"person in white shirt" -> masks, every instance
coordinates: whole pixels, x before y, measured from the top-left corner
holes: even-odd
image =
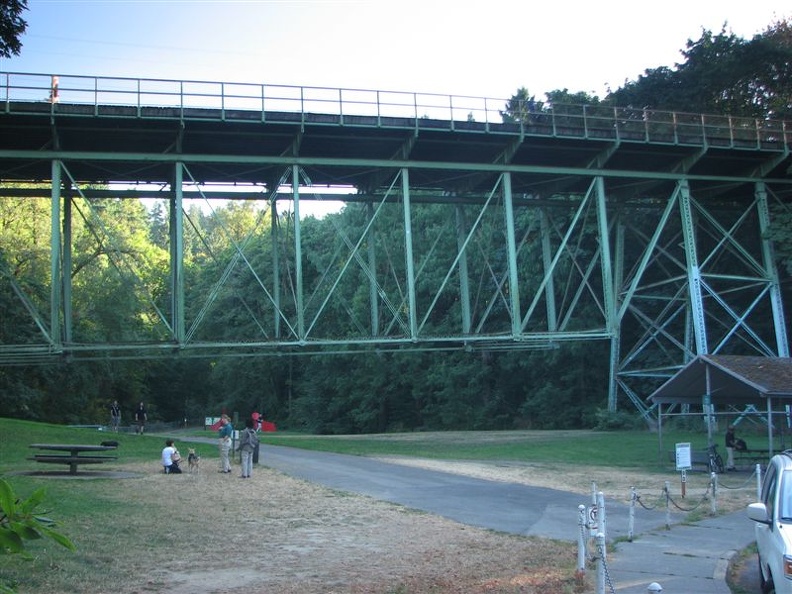
[[[162,464],[164,468],[164,472],[167,474],[178,474],[182,473],[179,465],[180,457],[178,450],[175,447],[172,438],[165,441],[166,446],[162,451]]]

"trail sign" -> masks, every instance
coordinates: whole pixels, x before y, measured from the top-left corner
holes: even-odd
[[[676,453],[675,457],[676,463],[676,471],[692,470],[692,465],[691,444],[689,443],[676,443]]]

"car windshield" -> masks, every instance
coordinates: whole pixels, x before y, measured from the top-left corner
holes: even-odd
[[[785,470],[781,475],[780,501],[778,503],[779,507],[778,512],[778,517],[780,521],[787,522],[792,522],[792,470]]]

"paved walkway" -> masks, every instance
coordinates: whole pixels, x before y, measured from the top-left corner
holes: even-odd
[[[384,462],[368,458],[274,446],[261,446],[260,463],[289,475],[332,488],[364,495],[432,513],[465,524],[510,533],[576,541],[579,529],[577,523],[578,505],[590,503],[587,498],[557,490],[478,479]],[[627,543],[629,510],[627,506],[606,500],[608,540],[616,543],[608,547],[608,565],[611,588],[607,582],[605,592],[623,594],[645,594],[649,583],[657,582],[662,585],[664,594],[731,594],[724,578],[732,554],[753,542],[753,524],[743,511],[686,525],[676,523],[667,531],[665,512],[646,510],[639,506],[635,511],[634,540]]]

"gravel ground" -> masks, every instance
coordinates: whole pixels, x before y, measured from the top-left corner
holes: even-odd
[[[119,465],[118,470],[137,474],[139,478],[102,481],[102,497],[123,504],[133,498],[139,508],[147,510],[144,517],[125,518],[126,535],[92,527],[93,541],[83,542],[79,554],[89,566],[89,575],[97,575],[89,565],[112,560],[113,566],[124,568],[124,574],[107,575],[105,580],[85,579],[71,591],[81,594],[429,594],[528,593],[556,594],[593,593],[592,576],[575,576],[576,544],[509,535],[462,525],[446,519],[366,497],[332,490],[290,477],[264,466],[256,467],[252,479],[239,479],[237,463],[232,474],[219,474],[216,458],[206,457],[198,472],[166,476],[155,463]],[[645,501],[657,501],[667,479],[673,491],[680,488],[678,477],[576,465],[460,462],[388,457],[387,461],[477,477],[553,488],[589,495],[593,483],[611,499],[628,502],[633,485]],[[724,511],[743,509],[756,490],[747,472],[723,476],[731,487],[720,490],[719,507]],[[692,503],[707,492],[708,476],[702,472],[688,475],[687,502]],[[747,557],[745,567],[756,565]],[[112,547],[112,558],[105,551]]]
[[[134,489],[135,497],[151,502],[152,518],[167,516],[167,521],[157,523],[163,547],[149,551],[125,551],[118,561],[154,568],[146,572],[145,582],[120,586],[119,594],[148,592],[180,594],[282,594],[379,593],[383,594],[517,592],[553,594],[585,591],[586,582],[574,576],[576,550],[573,544],[501,534],[459,524],[445,519],[373,499],[323,488],[265,468],[256,468],[251,479],[240,479],[237,464],[232,474],[219,474],[212,459],[198,473],[166,476],[147,465],[130,465],[124,469],[143,473],[143,478],[116,483]],[[114,497],[129,497],[128,489],[120,488]]]

